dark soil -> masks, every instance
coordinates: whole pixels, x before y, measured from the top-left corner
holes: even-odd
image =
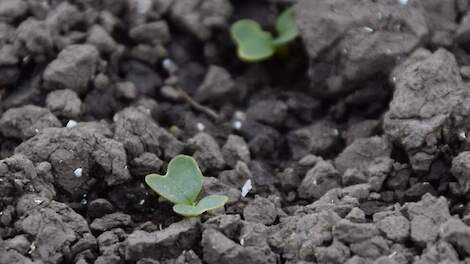
[[[125,264],[259,264],[470,264],[470,4],[465,0],[73,0],[0,0],[0,264]],[[183,219],[144,184],[145,174],[164,173],[169,160],[180,152],[194,156],[205,175],[203,194],[225,194],[230,198],[225,208],[195,219]],[[250,64],[240,62],[228,33],[229,24],[241,18],[252,18],[272,30],[277,14],[292,5],[301,34],[285,55],[262,63]]]

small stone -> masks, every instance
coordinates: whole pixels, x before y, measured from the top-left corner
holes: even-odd
[[[452,160],[452,164],[451,171],[452,175],[457,178],[458,181],[460,186],[464,192],[468,192],[470,189],[470,151],[465,151],[460,153]]]
[[[210,135],[204,132],[200,132],[188,141],[188,142],[195,151],[193,156],[197,161],[200,167],[202,172],[209,170],[219,170],[223,168],[225,164],[225,161],[222,154],[219,146],[215,139]]]
[[[346,215],[345,219],[355,223],[362,223],[366,221],[366,217],[364,211],[363,211],[359,208],[355,207]]]
[[[112,213],[114,214],[109,214],[104,216],[100,218],[95,219],[90,225],[90,229],[97,231],[105,231],[118,227],[124,227],[129,226],[132,222],[131,216],[123,213]]]
[[[227,164],[232,167],[235,167],[238,161],[242,161],[246,163],[249,163],[251,159],[250,156],[250,151],[248,145],[242,137],[235,135],[229,135],[229,136],[225,144],[222,148],[222,153]]]
[[[200,238],[200,226],[199,221],[192,219],[187,219],[177,222],[162,230],[150,233],[145,231],[137,230],[130,234],[127,239],[125,245],[125,257],[127,261],[134,262],[140,259],[145,258],[159,259],[164,258],[173,258],[177,257],[185,250],[193,248]],[[178,244],[178,247],[173,246]]]
[[[457,219],[450,219],[440,227],[440,236],[446,241],[453,245],[458,251],[463,253],[463,255],[467,257],[470,256],[470,240],[468,239],[470,236],[470,227],[464,224],[461,220]]]
[[[324,195],[328,190],[338,187],[339,174],[336,170],[331,163],[322,160],[317,163],[314,167],[307,172],[305,177],[298,188],[299,197],[306,199],[317,199]]]
[[[99,51],[106,54],[110,54],[114,52],[117,48],[117,43],[109,33],[101,26],[97,24],[95,24],[90,28],[88,32],[87,43],[94,45]]]
[[[282,101],[278,100],[262,100],[250,105],[247,111],[247,117],[261,122],[270,125],[278,127],[282,125],[287,117],[288,112],[288,108],[287,104]]]
[[[398,215],[391,215],[380,220],[377,224],[378,229],[384,233],[388,239],[398,242],[403,242],[409,237],[410,233],[410,222],[404,216]]]
[[[360,242],[371,238],[379,234],[378,230],[374,224],[366,223],[354,223],[348,220],[343,219],[338,221],[333,231],[333,234],[338,240],[348,244]]]
[[[253,200],[244,208],[243,212],[244,220],[257,223],[261,223],[265,225],[269,225],[273,224],[277,217],[277,210],[275,205],[269,200],[260,196],[256,196],[254,200]]]
[[[319,121],[308,127],[298,129],[293,131],[288,134],[288,143],[294,159],[300,159],[308,154],[312,154],[317,155],[323,154],[337,144],[339,139],[338,135],[338,131],[336,127],[333,123],[326,121]]]
[[[235,83],[232,78],[229,72],[223,68],[215,65],[211,65],[208,70],[206,75],[202,83],[198,88],[195,95],[195,99],[202,102],[210,100],[214,101],[227,100],[228,96],[234,91],[235,87]]]
[[[46,90],[65,89],[70,89],[78,93],[83,93],[87,90],[89,82],[93,79],[95,72],[99,56],[98,52],[94,46],[87,44],[82,44],[80,45],[72,45],[68,46],[59,53],[58,57],[47,66],[44,72],[43,77],[45,82],[44,86]]]

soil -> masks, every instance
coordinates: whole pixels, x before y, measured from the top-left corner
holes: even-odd
[[[470,264],[470,76],[470,3],[465,0],[89,0],[0,0],[0,264],[134,264],[344,264]],[[164,173],[170,159],[181,152],[196,158],[204,175],[203,194],[224,194],[230,198],[225,208],[191,219],[184,219],[144,184],[145,174]],[[229,25],[240,18],[255,18],[265,29],[272,29],[277,15],[292,5],[301,36],[289,45],[288,53],[258,64],[241,63],[228,33]]]

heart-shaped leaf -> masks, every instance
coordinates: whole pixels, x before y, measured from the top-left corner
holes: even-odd
[[[192,157],[184,155],[178,155],[169,162],[167,173],[164,176],[156,174],[147,175],[145,178],[146,183],[157,193],[175,204],[181,204],[193,206],[202,188],[203,176],[196,162]]]
[[[193,206],[184,204],[178,204],[174,205],[173,210],[177,213],[184,216],[189,217],[197,216],[202,214],[207,211],[213,210],[222,207],[228,201],[228,197],[221,195],[210,195],[200,200],[197,205]]]
[[[287,9],[277,18],[276,25],[276,29],[278,33],[278,36],[273,40],[273,44],[276,46],[281,46],[286,44],[296,38],[299,34],[299,30],[295,21],[295,19],[293,15],[293,10],[291,9]]]
[[[259,61],[266,59],[270,57],[274,54],[273,39],[271,33],[262,30],[261,26],[255,21],[248,19],[243,19],[233,24],[231,28],[231,36],[235,41],[237,45],[238,49],[238,54],[239,58],[243,60],[252,62]]]

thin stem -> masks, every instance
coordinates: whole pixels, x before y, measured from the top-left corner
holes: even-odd
[[[215,120],[219,120],[220,119],[220,115],[218,113],[211,109],[207,107],[202,105],[196,101],[180,87],[178,86],[176,86],[176,88],[184,100],[194,108],[197,110],[202,112],[206,114]]]

